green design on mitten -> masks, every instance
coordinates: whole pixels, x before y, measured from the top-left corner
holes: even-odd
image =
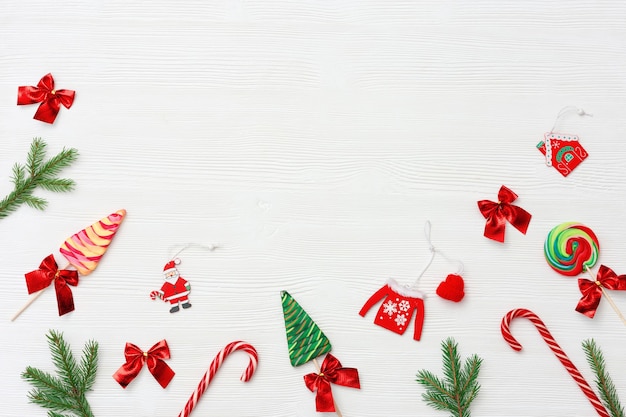
[[[281,291],[281,299],[283,310],[290,360],[293,367],[298,366],[306,363],[313,359],[330,351],[332,347],[329,340],[316,324],[304,310],[293,298],[290,294],[285,291]]]

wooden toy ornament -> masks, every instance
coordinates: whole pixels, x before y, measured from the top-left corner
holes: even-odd
[[[537,148],[545,157],[545,162],[548,167],[552,166],[565,177],[569,175],[578,165],[588,157],[588,153],[580,143],[578,135],[554,132],[559,121],[565,115],[574,111],[580,116],[593,116],[587,112],[574,106],[565,106],[558,114],[552,129],[544,134],[544,140],[537,143]]]
[[[205,246],[198,244],[187,244],[181,249],[164,265],[163,269],[164,281],[159,290],[154,290],[149,293],[152,300],[160,299],[170,305],[169,313],[175,313],[182,309],[189,309],[192,305],[189,299],[189,295],[191,291],[191,286],[189,282],[181,276],[177,266],[181,264],[181,259],[177,257],[184,251],[193,246],[205,250],[212,251],[216,249],[216,245]]]
[[[427,221],[425,227],[425,235],[429,245],[431,256],[428,262],[412,286],[398,284],[395,279],[389,278],[384,286],[374,293],[365,303],[358,314],[364,317],[375,304],[384,299],[374,319],[374,323],[400,335],[404,334],[409,326],[413,316],[415,313],[413,340],[420,341],[425,316],[424,301],[425,295],[417,288],[420,280],[431,265],[437,253],[450,262],[458,262],[459,268],[457,272],[449,275],[438,286],[436,292],[442,298],[455,302],[461,301],[464,297],[464,282],[461,275],[463,271],[463,264],[459,261],[452,260],[432,245],[430,236],[431,232],[431,223]]]
[[[163,272],[165,281],[159,290],[155,290],[150,293],[151,300],[155,300],[157,298],[169,303],[171,307],[169,311],[172,313],[178,312],[181,306],[184,309],[190,308],[191,304],[188,296],[191,290],[191,287],[188,281],[183,278],[176,267],[182,262],[177,258],[167,262],[163,268]]]

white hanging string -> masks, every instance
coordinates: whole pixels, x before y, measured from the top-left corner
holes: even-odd
[[[428,262],[416,279],[412,287],[413,289],[417,288],[420,280],[425,273],[431,265],[434,259],[437,253],[450,263],[456,263],[458,266],[458,270],[457,274],[460,275],[463,273],[464,266],[461,261],[450,258],[444,254],[441,250],[435,248],[431,240],[431,225],[430,221],[426,221],[424,228],[425,237],[429,246],[429,251],[432,253]]]
[[[566,115],[568,113],[574,111],[580,116],[588,116],[593,117],[593,114],[587,113],[584,109],[573,106],[569,105],[571,106],[566,106],[561,109],[557,115],[554,123],[549,133],[553,133],[560,119]]]
[[[192,248],[197,248],[209,251],[213,251],[218,248],[219,248],[219,245],[213,244],[205,245],[194,243],[187,243],[170,258],[172,260],[176,258],[179,254],[188,249],[194,247]],[[170,248],[169,252],[171,252],[173,248]]]
[[[562,108],[558,113],[555,120],[553,125],[549,133],[545,135],[545,139],[544,143],[545,149],[545,162],[547,166],[552,166],[552,147],[551,143],[552,135],[559,121],[568,113],[574,111],[580,116],[588,116],[592,117],[594,115],[587,113],[584,109],[569,105]]]

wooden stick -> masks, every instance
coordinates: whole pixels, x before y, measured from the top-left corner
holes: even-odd
[[[11,321],[13,321],[17,319],[36,299],[40,297],[43,292],[50,287],[47,287],[35,293],[33,293],[27,302],[11,317]],[[65,267],[61,268],[63,271],[63,269],[67,269],[71,264],[68,263]]]
[[[626,325],[626,319],[616,305],[613,300],[603,286],[601,285],[595,284],[599,286],[601,290],[603,295],[607,300],[624,325]],[[592,279],[594,283],[597,283],[597,278],[592,275],[590,270],[588,269],[590,268],[585,267],[585,271],[589,274]]]
[[[333,404],[335,408],[335,411],[338,417],[343,417],[341,412],[333,398]],[[317,363],[317,358],[314,358],[313,361],[315,365],[318,372],[319,374],[321,371],[321,369],[318,362]]]
[[[45,291],[48,287],[45,288],[35,293],[33,293],[27,302],[11,317],[11,321],[13,321],[16,319]]]

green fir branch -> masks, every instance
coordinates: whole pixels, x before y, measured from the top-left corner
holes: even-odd
[[[31,144],[30,151],[27,157],[27,165],[30,176],[34,176],[37,172],[37,168],[43,163],[45,155],[45,149],[46,145],[43,141],[39,140],[34,140]]]
[[[63,385],[62,381],[58,378],[53,376],[46,372],[29,366],[23,374],[23,378],[37,389],[59,396],[65,395],[65,390],[61,388]]]
[[[442,350],[444,379],[441,379],[428,370],[420,370],[417,375],[417,382],[426,388],[426,392],[422,394],[423,400],[430,406],[437,410],[449,411],[452,417],[470,417],[470,406],[481,388],[477,381],[482,359],[475,355],[470,356],[462,366],[457,344],[453,338],[449,338],[441,343]]]
[[[583,350],[585,351],[587,360],[596,377],[595,379],[596,387],[600,393],[600,397],[604,405],[612,417],[625,417],[624,410],[619,400],[615,386],[610,376],[606,370],[606,363],[602,352],[593,339],[583,341]]]
[[[91,390],[95,381],[97,366],[97,355],[98,343],[92,340],[87,342],[83,349],[83,354],[79,368],[80,380],[81,382],[80,389],[85,392]]]
[[[42,390],[36,389],[28,393],[28,397],[31,402],[54,411],[64,412],[73,410],[76,406],[75,402],[72,398],[68,398],[67,395],[58,395],[46,392]]]
[[[38,210],[45,210],[47,202],[44,198],[33,196],[33,192],[39,187],[52,192],[68,192],[74,189],[75,183],[72,179],[56,178],[62,169],[68,167],[76,160],[78,153],[76,149],[72,148],[68,149],[64,148],[60,153],[45,161],[45,153],[46,143],[40,138],[34,138],[27,156],[25,165],[17,163],[13,166],[11,179],[15,189],[0,202],[0,220],[18,209],[19,205],[26,204]]]
[[[58,377],[32,367],[27,367],[21,376],[35,388],[29,392],[28,397],[31,402],[48,409],[48,417],[94,417],[85,394],[90,391],[94,383],[97,369],[97,362],[98,344],[94,341],[88,341],[83,350],[83,355],[78,365],[71,351],[69,346],[64,339],[62,334],[51,329],[47,336],[48,342],[52,355],[52,360],[56,368]]]
[[[58,375],[64,382],[68,390],[79,391],[79,384],[80,376],[77,371],[77,364],[68,344],[64,340],[61,333],[51,330],[47,336],[52,356],[52,360],[57,370]]]

